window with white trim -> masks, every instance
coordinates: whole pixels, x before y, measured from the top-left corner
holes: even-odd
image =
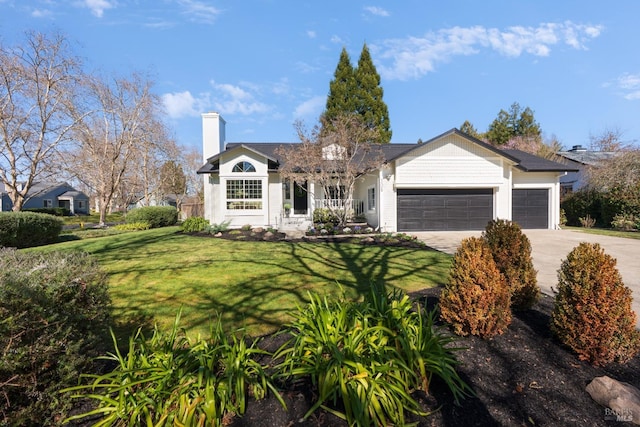
[[[52,208],[52,200],[50,199],[44,199],[43,202],[43,207],[46,208]]]
[[[236,173],[247,172],[256,172],[256,168],[255,167],[252,163],[245,161],[240,161],[233,166],[232,172]]]
[[[262,181],[258,179],[233,179],[226,181],[226,207],[230,210],[257,210],[262,209]]]
[[[367,207],[369,211],[375,210],[376,206],[376,200],[375,187],[369,187],[367,190]]]

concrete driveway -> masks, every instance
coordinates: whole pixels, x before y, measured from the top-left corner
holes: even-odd
[[[640,323],[640,239],[629,239],[589,234],[577,231],[563,230],[524,230],[532,245],[532,255],[534,267],[538,272],[537,276],[539,285],[543,293],[553,295],[557,285],[557,274],[562,262],[573,248],[577,246],[582,242],[599,243],[605,252],[617,260],[617,267],[622,277],[624,284],[632,290],[633,296],[632,308],[636,313],[639,325]],[[416,235],[429,246],[446,253],[454,254],[462,239],[473,236],[480,237],[481,231],[462,232],[454,231],[452,232],[427,232],[411,233]]]

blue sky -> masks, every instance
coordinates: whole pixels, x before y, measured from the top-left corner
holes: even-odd
[[[439,1],[419,0],[391,1],[211,0],[0,0],[0,34],[5,44],[15,44],[25,30],[61,31],[76,44],[74,51],[85,59],[87,67],[106,73],[150,72],[167,108],[169,124],[179,144],[201,146],[201,112],[217,111],[226,119],[228,142],[285,142],[297,140],[292,123],[299,118],[311,127],[324,108],[326,96],[342,47],[347,49],[355,66],[364,42],[368,45],[382,81],[395,143],[429,139],[469,120],[482,132],[500,112],[514,102],[532,108],[546,138],[555,135],[565,147],[589,143],[589,135],[618,128],[626,141],[640,141],[640,2],[633,0],[609,2],[586,0]]]

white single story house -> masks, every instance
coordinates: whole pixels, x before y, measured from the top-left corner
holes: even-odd
[[[380,146],[384,157],[383,166],[361,177],[356,185],[354,209],[374,228],[384,232],[406,232],[440,230],[483,230],[491,219],[514,220],[523,228],[556,229],[560,222],[560,178],[575,168],[516,150],[502,150],[474,138],[456,129],[452,129],[421,144],[384,144]],[[197,172],[204,175],[204,217],[212,223],[228,222],[232,228],[247,225],[279,228],[292,221],[308,227],[314,209],[332,201],[313,199],[314,191],[303,191],[280,178],[277,168],[287,160],[277,156],[277,148],[292,143],[225,143],[225,122],[218,113],[204,113],[203,117],[203,153],[205,164]],[[285,216],[284,203],[292,206],[290,218]]]

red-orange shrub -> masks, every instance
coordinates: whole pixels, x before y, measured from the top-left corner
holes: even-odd
[[[525,310],[531,308],[539,298],[540,292],[537,282],[537,272],[533,266],[531,243],[518,224],[510,221],[500,219],[490,221],[482,235],[487,242],[497,267],[504,276],[511,294],[511,307],[515,310]]]
[[[595,365],[602,365],[615,361],[623,363],[632,358],[640,349],[640,333],[636,328],[636,315],[631,309],[632,298],[630,289],[625,286],[616,267],[616,260],[610,256],[597,244],[582,243],[571,251],[563,262],[559,271],[558,291],[551,319],[551,328],[561,341],[577,353],[581,360],[586,360]]]
[[[449,280],[441,295],[440,304],[441,318],[453,326],[455,333],[462,335],[470,334],[485,337],[489,337],[503,333],[511,322],[510,299],[510,294],[504,278],[496,266],[486,242],[480,238],[473,237],[463,240],[454,257]]]

